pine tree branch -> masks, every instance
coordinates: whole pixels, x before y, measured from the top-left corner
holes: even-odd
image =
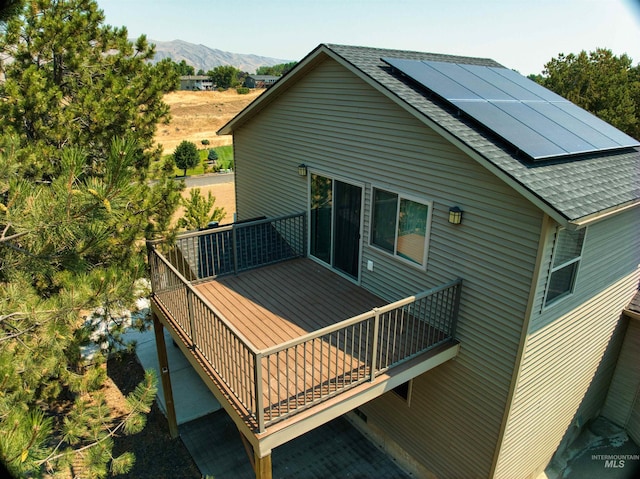
[[[6,341],[18,338],[26,334],[40,326],[39,322],[34,324],[25,330],[20,330],[15,326],[11,325],[7,325],[16,331],[15,333],[12,333],[2,337],[0,337],[0,342]],[[31,349],[26,344],[22,343],[27,349]]]
[[[24,254],[28,256],[33,258],[45,260],[50,261],[61,255],[38,255],[30,251],[16,245],[4,241],[0,241],[0,243],[9,248]],[[30,232],[25,232],[20,235],[25,235]]]
[[[29,234],[29,231],[26,231],[7,236],[5,236],[6,232],[10,225],[7,225],[4,230],[1,236],[0,237],[0,243],[11,241],[26,235]]]
[[[16,459],[22,455],[24,450],[28,450],[32,447],[36,440],[38,435],[38,430],[35,428],[33,428],[31,436],[28,443],[25,448],[13,457],[6,459],[6,463],[10,463],[16,460]]]
[[[16,316],[23,315],[27,316],[26,315],[26,313],[22,312],[15,312],[0,316],[0,322],[2,322],[8,319],[10,319]]]
[[[135,415],[143,412],[142,405],[145,404],[141,401],[138,401],[139,407],[136,407],[123,418],[114,429],[107,428],[108,433],[103,437],[98,440],[77,449],[73,449],[73,453],[78,453],[96,446],[110,438],[115,436],[121,429],[124,429],[126,422]],[[37,462],[36,463],[39,467],[47,462],[55,460],[65,456],[66,452],[55,454],[55,451],[57,451],[65,441],[62,438],[48,457]],[[147,390],[152,389],[153,383],[148,384]]]

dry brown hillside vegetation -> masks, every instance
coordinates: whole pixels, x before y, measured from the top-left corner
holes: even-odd
[[[229,145],[233,142],[231,136],[217,136],[215,132],[225,124],[250,103],[265,91],[261,89],[252,90],[247,94],[238,94],[234,89],[221,92],[215,91],[178,91],[166,94],[164,100],[170,107],[172,119],[168,125],[159,124],[156,134],[156,143],[161,144],[166,153],[171,153],[181,141],[188,140],[202,148],[201,140],[208,139],[211,147]]]

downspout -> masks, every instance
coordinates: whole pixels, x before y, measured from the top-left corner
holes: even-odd
[[[495,477],[498,461],[505,437],[516,388],[521,374],[522,366],[522,361],[527,344],[529,327],[532,315],[536,292],[538,287],[541,268],[544,254],[546,239],[549,231],[552,226],[553,220],[546,214],[544,213],[540,234],[535,266],[532,278],[531,285],[516,358],[506,404],[490,471],[489,477]]]

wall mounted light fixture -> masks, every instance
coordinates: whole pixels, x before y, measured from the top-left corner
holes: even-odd
[[[449,209],[449,217],[448,219],[449,223],[454,224],[460,224],[462,220],[462,216],[463,212],[458,206],[454,206]]]
[[[300,164],[298,167],[298,172],[299,176],[303,176],[301,177],[307,176],[307,166],[304,164]]]

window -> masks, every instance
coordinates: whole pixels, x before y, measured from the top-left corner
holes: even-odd
[[[545,302],[546,306],[572,293],[580,263],[586,229],[582,229],[577,231],[571,231],[564,229],[558,229],[556,236]]]
[[[411,200],[395,193],[374,188],[373,195],[372,229],[370,243],[375,246],[389,253],[419,265],[424,266],[426,262],[426,256],[428,236],[428,224],[430,208],[428,203]]]

